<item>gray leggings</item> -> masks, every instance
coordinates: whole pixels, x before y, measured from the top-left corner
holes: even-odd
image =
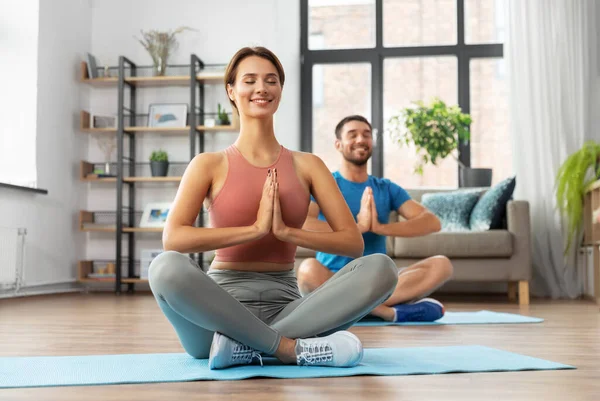
[[[218,332],[268,355],[274,354],[278,347],[282,336],[293,339],[324,336],[351,326],[391,296],[397,282],[397,269],[394,262],[383,253],[361,257],[349,263],[324,284],[307,296],[301,298],[296,287],[278,300],[268,295],[270,302],[259,302],[259,310],[263,304],[272,308],[265,319],[269,324],[259,318],[260,311],[252,310],[252,303],[256,304],[257,300],[247,301],[248,307],[234,297],[241,292],[230,286],[227,290],[218,284],[220,273],[216,272],[214,279],[200,269],[196,263],[186,255],[173,251],[167,251],[156,257],[149,267],[149,284],[160,308],[173,326],[185,351],[194,358],[208,358],[214,332]],[[288,272],[258,273],[264,282],[262,288],[269,288],[270,280],[289,280]],[[247,290],[260,281],[255,279],[242,286]]]

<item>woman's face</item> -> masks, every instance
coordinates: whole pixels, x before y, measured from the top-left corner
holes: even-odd
[[[239,63],[234,85],[228,85],[228,92],[229,96],[235,103],[241,116],[243,115],[254,118],[265,118],[273,116],[277,109],[281,98],[282,88],[279,80],[279,76],[275,67],[269,60],[256,56],[249,56]]]

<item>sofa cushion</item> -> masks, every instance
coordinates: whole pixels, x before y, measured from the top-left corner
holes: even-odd
[[[481,231],[504,228],[504,222],[506,215],[506,210],[507,202],[511,199],[516,183],[516,177],[511,177],[502,181],[487,191],[481,197],[471,212],[470,221],[470,228],[474,231]]]
[[[394,238],[394,252],[393,257],[400,258],[424,258],[436,255],[442,255],[452,258],[504,257],[511,257],[513,252],[512,235],[508,230],[493,230],[482,232],[440,232],[422,237],[408,238]]]
[[[424,194],[421,199],[422,205],[437,216],[440,220],[443,232],[453,232],[470,231],[470,215],[480,196],[482,190],[458,190],[448,192],[430,193]]]

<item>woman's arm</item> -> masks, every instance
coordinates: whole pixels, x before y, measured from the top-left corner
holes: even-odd
[[[222,160],[222,155],[215,153],[204,153],[196,156],[189,164],[184,174],[171,209],[168,215],[162,237],[164,250],[173,250],[184,253],[204,252],[227,247],[255,240],[265,235],[268,231],[258,224],[242,227],[213,228],[195,227],[194,223],[202,207],[203,202],[213,181],[213,172]]]
[[[328,232],[309,231],[285,226],[281,220],[281,231],[277,229],[276,217],[274,215],[274,235],[281,240],[303,247],[323,252],[352,257],[362,257],[364,250],[364,241],[355,221],[330,171],[319,157],[306,153],[300,153],[297,165],[308,180],[311,192],[316,200],[332,231]],[[279,205],[276,191],[274,209],[278,209]]]
[[[311,201],[309,207],[308,215],[302,228],[304,230],[310,231],[331,232],[332,230],[328,223],[325,221],[319,220],[318,217],[320,211],[319,206],[315,202]]]

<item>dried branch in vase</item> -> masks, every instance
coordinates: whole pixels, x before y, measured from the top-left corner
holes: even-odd
[[[173,51],[178,48],[178,43],[176,39],[176,35],[187,30],[194,31],[194,29],[184,26],[182,26],[173,31],[159,31],[155,30],[145,31],[141,30],[142,39],[136,38],[149,53],[153,61],[155,76],[161,76],[165,75],[168,60]]]

